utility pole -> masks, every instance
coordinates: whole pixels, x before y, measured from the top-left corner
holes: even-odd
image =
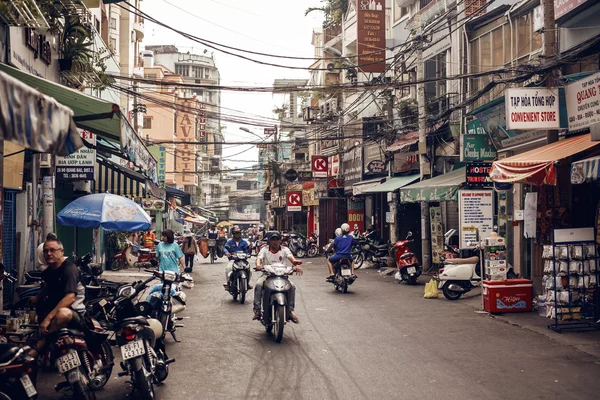
[[[542,0],[543,14],[544,18],[543,37],[543,55],[546,61],[551,60],[557,56],[556,36],[555,25],[554,0]],[[558,70],[554,69],[548,73],[546,80],[546,88],[557,88],[557,80]],[[547,143],[552,143],[558,141],[558,130],[549,130],[547,133]],[[558,91],[555,95],[558,96]]]
[[[416,17],[418,30],[417,37],[421,37],[420,41],[416,43],[417,47],[417,93],[419,124],[419,142],[418,146],[420,171],[420,180],[423,181],[426,175],[431,175],[431,169],[427,161],[427,143],[426,138],[427,116],[427,111],[425,101],[424,83],[422,83],[424,79],[424,66],[422,44],[423,46],[421,20],[419,13]],[[429,206],[428,202],[423,201],[420,203],[421,209],[421,231],[422,253],[422,266],[424,271],[429,270],[431,265],[431,244],[429,236]]]
[[[390,241],[394,244],[397,240],[397,227],[398,221],[396,221],[397,211],[397,197],[395,192],[388,193],[388,205],[391,213],[393,217],[392,222],[390,222],[389,230],[390,232]],[[394,126],[394,117],[393,113],[394,99],[393,91],[389,90],[387,93],[387,101],[386,108],[389,125],[393,132]],[[393,156],[389,160],[385,160],[388,165],[388,177],[391,179],[393,175]],[[387,148],[387,143],[385,143],[385,144]]]

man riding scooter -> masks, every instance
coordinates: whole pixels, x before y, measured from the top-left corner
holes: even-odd
[[[332,246],[335,251],[335,254],[327,260],[327,263],[329,271],[329,275],[326,280],[328,282],[332,282],[335,276],[333,268],[334,264],[344,258],[351,258],[351,251],[354,238],[350,233],[350,228],[349,224],[345,223],[341,225],[341,234],[334,239]],[[351,266],[351,272],[353,280],[357,279],[354,270],[354,264],[352,261]]]
[[[236,225],[231,230],[233,238],[226,242],[224,250],[225,255],[230,261],[226,269],[226,280],[224,286],[225,290],[228,290],[228,278],[233,269],[233,262],[234,262],[232,254],[237,252],[241,252],[249,254],[250,252],[248,244],[242,237],[242,232],[240,227]],[[250,284],[251,276],[251,271],[248,271],[248,289],[252,289],[254,287]]]

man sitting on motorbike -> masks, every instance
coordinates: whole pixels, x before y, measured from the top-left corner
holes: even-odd
[[[249,247],[247,242],[241,237],[242,230],[237,225],[232,228],[232,232],[233,238],[227,241],[224,248],[225,255],[230,261],[226,269],[226,281],[224,285],[226,291],[228,288],[228,278],[233,269],[233,262],[234,262],[232,253],[241,252],[248,254],[250,253]],[[251,274],[251,269],[248,272],[248,289],[252,289],[254,287],[250,284]]]
[[[211,226],[207,233],[208,240],[209,239],[217,239],[218,237],[219,232],[216,227],[216,225],[215,223],[211,223]]]
[[[354,264],[351,255],[351,250],[354,238],[353,236],[349,234],[350,230],[349,224],[345,223],[340,226],[342,233],[334,239],[332,246],[336,253],[326,261],[329,269],[329,275],[327,278],[327,282],[332,282],[335,275],[334,273],[333,266],[339,261],[344,258],[347,258],[351,260],[351,270],[352,278],[355,279],[358,277],[354,274]]]
[[[256,266],[256,271],[262,271],[264,266],[279,263],[289,266],[290,264],[295,265],[294,270],[298,275],[302,275],[303,271],[301,267],[289,249],[281,246],[281,234],[278,232],[271,232],[269,239],[269,245],[262,248],[257,257]],[[261,304],[263,288],[267,275],[263,274],[257,281],[255,285],[254,298],[254,316],[253,320],[261,319]],[[290,312],[289,319],[298,325],[299,319],[293,312],[295,308],[295,292],[296,288],[294,284],[290,281],[291,288],[289,292],[289,306]]]

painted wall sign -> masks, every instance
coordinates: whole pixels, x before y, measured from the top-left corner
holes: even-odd
[[[55,160],[56,166],[56,179],[67,180],[93,180],[96,162],[96,152],[95,148],[89,148],[85,146],[75,152],[65,157],[56,156]],[[95,147],[96,145],[96,135],[86,130],[78,129],[81,137],[89,144]]]
[[[363,233],[365,229],[364,218],[364,201],[356,201],[348,200],[347,204],[348,214],[348,224],[350,225],[351,231],[357,230]]]
[[[493,230],[493,218],[494,214],[493,203],[493,191],[489,190],[461,190],[459,193],[459,199],[460,243],[459,242],[460,249],[467,249],[474,248],[477,244],[477,235],[479,231],[479,238],[486,238]]]
[[[342,157],[343,161],[343,166],[342,170],[344,178],[344,190],[352,194],[353,188],[353,184],[358,182],[362,180],[362,147],[355,147],[354,149],[344,153]]]
[[[558,88],[512,88],[505,91],[506,125],[507,129],[525,130],[556,129],[560,128]]]
[[[600,73],[596,73],[580,80],[572,83],[566,87],[565,92],[567,107],[569,130],[573,130],[585,128],[600,122]]]
[[[357,40],[358,62],[359,69],[364,72],[371,73],[383,73],[385,70],[386,49],[385,0],[357,0]]]

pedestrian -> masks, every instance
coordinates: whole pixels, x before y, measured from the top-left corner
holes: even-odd
[[[150,249],[154,248],[154,243],[156,240],[156,235],[149,229],[144,235],[143,239],[144,247]]]
[[[37,248],[36,252],[37,258],[36,263],[36,267],[39,271],[43,271],[47,268],[47,264],[44,256],[43,249],[43,247],[45,242],[44,240]],[[57,235],[54,233],[48,233],[46,237],[46,241],[51,240],[57,240]]]
[[[193,237],[192,233],[188,233],[185,238],[183,244],[183,253],[185,257],[185,272],[190,273],[193,271],[194,257],[198,252],[198,248],[196,242]]]
[[[158,245],[156,250],[157,256],[160,262],[159,267],[159,271],[171,271],[179,274],[185,267],[184,262],[184,255],[181,249],[177,243],[174,243],[175,237],[173,230],[167,229],[162,232],[162,242]]]

